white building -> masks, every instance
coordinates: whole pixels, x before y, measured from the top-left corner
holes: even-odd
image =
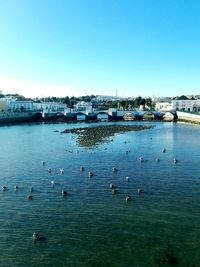
[[[159,110],[168,111],[172,110],[172,104],[168,102],[157,102],[155,106],[155,110]]]
[[[33,101],[29,100],[12,100],[8,102],[8,111],[13,112],[20,112],[33,111],[34,109],[33,105]]]
[[[74,107],[75,110],[78,111],[84,111],[89,110],[90,113],[92,110],[92,106],[90,102],[81,101],[77,103]]]
[[[19,100],[15,97],[11,96],[6,96],[0,99],[2,109],[1,112],[20,112],[33,111],[34,109],[33,104],[33,100]]]
[[[67,105],[62,103],[52,102],[34,102],[34,109],[38,111],[53,112],[65,112],[67,108]]]
[[[50,112],[65,112],[66,108],[67,110],[67,106],[66,104],[50,102],[35,102],[32,100],[25,100],[27,99],[21,100],[16,99],[18,98],[14,98],[11,96],[0,98],[0,112],[31,112],[35,111]]]
[[[172,99],[172,110],[181,111],[187,111],[191,112],[192,111],[197,112],[195,111],[200,111],[200,100],[192,98],[189,98],[183,95],[179,97],[174,97],[176,98]]]
[[[0,113],[3,112],[3,113],[7,112],[7,103],[5,99],[6,98],[0,98]]]

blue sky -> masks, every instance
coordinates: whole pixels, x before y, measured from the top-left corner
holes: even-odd
[[[119,96],[128,97],[141,96],[174,96],[184,94],[200,94],[200,1],[195,0],[98,0],[0,0],[0,89],[5,93],[18,93],[28,96],[57,96],[95,94],[115,95],[117,90]]]

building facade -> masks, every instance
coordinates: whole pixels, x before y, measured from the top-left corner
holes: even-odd
[[[189,98],[183,95],[182,96],[173,98],[172,101],[172,110],[181,111],[195,112],[199,112],[200,110],[200,100],[198,99],[193,98]]]
[[[3,111],[3,113],[7,112],[7,103],[5,99],[6,98],[0,98],[0,113],[2,113]]]

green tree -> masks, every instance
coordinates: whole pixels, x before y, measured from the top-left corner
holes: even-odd
[[[135,99],[134,103],[135,101],[135,107],[139,108],[138,107],[140,106],[142,99],[142,98],[143,97],[139,96],[136,98]]]
[[[66,97],[62,99],[62,103],[69,105],[70,101],[69,96],[66,96]]]
[[[151,109],[155,109],[155,104],[152,100],[152,98],[148,97],[150,98],[146,98],[146,105]]]
[[[127,101],[124,100],[120,101],[120,105],[123,109],[124,110],[126,106],[126,102]]]

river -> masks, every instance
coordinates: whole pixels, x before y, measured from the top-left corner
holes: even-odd
[[[7,186],[8,190],[0,190],[0,266],[5,267],[15,266],[20,267],[34,266],[39,267],[51,266],[82,267],[130,267],[185,266],[198,267],[200,263],[200,146],[199,138],[200,126],[180,123],[160,122],[128,122],[124,124],[137,124],[154,125],[151,129],[129,132],[108,137],[106,141],[91,147],[81,147],[75,134],[60,134],[66,128],[93,126],[93,124],[80,123],[74,124],[61,123],[55,124],[25,124],[0,127],[0,186]],[[42,238],[34,243],[32,236],[34,232],[39,232]],[[116,184],[117,193],[113,196],[109,187],[110,183]],[[61,195],[62,189],[67,192],[66,198]],[[145,193],[138,194],[138,188],[142,188]],[[126,202],[125,197],[129,195],[132,201]],[[93,172],[94,176],[88,177],[89,170]],[[33,196],[32,200],[26,199],[29,194]],[[84,166],[84,172],[80,171],[80,165]],[[138,157],[143,157],[144,161],[140,162]],[[59,173],[61,168],[65,170],[63,174]],[[117,168],[116,172],[112,171],[113,166]],[[49,168],[53,169],[51,173],[47,172]],[[174,164],[174,157],[179,161]],[[13,189],[16,184],[20,189]],[[164,147],[167,152],[162,152]],[[161,159],[157,163],[156,158]],[[32,186],[33,191],[29,193]]]

